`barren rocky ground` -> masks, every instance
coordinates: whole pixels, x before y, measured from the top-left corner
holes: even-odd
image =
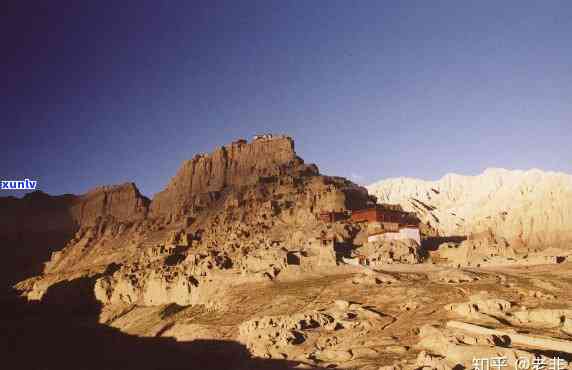
[[[410,368],[429,366],[434,362],[446,367],[462,366],[471,367],[473,357],[494,357],[502,353],[513,355],[517,349],[525,356],[543,355],[556,356],[569,360],[572,331],[570,280],[572,276],[572,265],[568,263],[557,266],[536,266],[532,268],[474,269],[461,270],[422,265],[413,268],[398,266],[365,273],[370,279],[363,279],[364,272],[347,269],[331,274],[326,273],[269,283],[253,283],[241,285],[221,298],[221,309],[213,311],[205,307],[168,306],[173,313],[164,318],[165,307],[133,309],[112,318],[107,324],[136,335],[173,337],[181,341],[201,339],[233,340],[243,343],[256,357],[293,360],[309,366],[374,369],[384,365],[395,365]],[[506,331],[508,336],[519,333],[560,339],[563,346],[533,346],[521,343],[502,342],[501,335],[489,335],[448,327],[451,321],[460,321],[488,328]],[[438,334],[447,337],[443,344],[437,339]]]
[[[519,267],[455,269],[428,264],[416,265],[393,265],[371,271],[355,267],[342,267],[336,271],[323,271],[301,275],[297,272],[286,272],[283,277],[271,282],[244,283],[221,293],[216,310],[203,305],[182,306],[175,304],[148,306],[134,305],[74,312],[70,317],[61,305],[46,303],[41,312],[51,312],[45,307],[54,307],[56,317],[63,315],[54,331],[43,331],[52,318],[45,314],[15,321],[5,317],[3,326],[11,329],[20,341],[40,330],[47,341],[39,346],[51,348],[50,339],[60,341],[57,331],[72,326],[82,333],[77,338],[88,346],[101,328],[115,329],[126,337],[147,338],[157,357],[150,363],[140,363],[138,354],[131,360],[134,368],[155,368],[146,366],[155,363],[156,368],[315,368],[376,369],[385,366],[409,368],[452,368],[459,365],[470,369],[474,358],[507,357],[509,362],[524,357],[545,356],[547,366],[554,356],[571,361],[572,329],[571,301],[572,263]],[[124,350],[122,340],[117,340],[118,348],[105,348],[100,353],[95,346],[90,348],[106,366],[116,358],[147,347],[136,342]],[[218,343],[226,357],[217,355],[216,349],[201,350],[200,365],[192,361],[193,343]],[[189,352],[189,362],[178,363],[166,348],[177,343],[179,352]],[[533,345],[518,341],[517,335],[533,338],[549,339],[554,343]],[[475,328],[499,329],[504,335],[475,332]],[[476,325],[470,329],[450,326],[454,321]],[[242,350],[227,350],[224,343],[231,343]],[[79,367],[92,368],[90,364],[84,363]],[[48,355],[60,358],[57,351]],[[13,341],[6,348],[17,346]],[[30,360],[24,355],[20,361]]]

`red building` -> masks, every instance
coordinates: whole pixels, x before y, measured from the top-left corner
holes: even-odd
[[[420,223],[417,217],[408,212],[380,205],[377,205],[363,209],[351,211],[351,220],[355,222],[379,222],[396,223],[402,226],[412,225],[416,226]]]

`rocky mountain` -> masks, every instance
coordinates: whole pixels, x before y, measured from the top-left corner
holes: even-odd
[[[428,224],[437,230],[441,236],[463,236],[489,234],[504,238],[517,248],[529,249],[565,246],[569,247],[572,240],[572,176],[563,173],[545,172],[535,169],[527,171],[514,171],[492,168],[476,176],[466,176],[455,174],[449,174],[436,181],[427,181],[409,178],[396,178],[379,181],[367,187],[369,192],[377,197],[379,201],[399,204],[407,210],[414,211]]]
[[[316,257],[307,259],[309,268],[322,263],[335,263],[335,256],[322,256],[311,249],[319,243],[317,238],[337,238],[340,242],[350,240],[358,232],[347,225],[334,228],[319,220],[318,213],[331,210],[341,211],[362,208],[372,200],[365,189],[343,178],[321,175],[315,165],[306,163],[295,154],[293,139],[284,136],[257,138],[249,143],[243,140],[224,146],[209,154],[201,154],[186,162],[163,191],[150,200],[141,195],[134,184],[100,187],[79,196],[70,195],[54,197],[37,192],[20,199],[2,199],[10,206],[5,215],[16,215],[11,222],[7,221],[0,228],[0,233],[6,245],[12,243],[14,250],[20,251],[20,262],[31,266],[27,271],[39,275],[18,285],[31,298],[40,299],[52,285],[72,278],[87,277],[97,279],[97,296],[102,302],[158,304],[169,303],[189,304],[204,301],[221,281],[237,274],[253,278],[271,279],[283,269],[290,254]],[[47,249],[44,235],[48,229],[59,236]],[[25,258],[41,249],[52,253],[31,260]],[[26,215],[33,215],[34,223],[24,222]]]

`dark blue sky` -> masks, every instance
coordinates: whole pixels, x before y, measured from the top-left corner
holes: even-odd
[[[184,160],[238,138],[261,132],[287,133],[295,138],[298,152],[306,161],[317,163],[323,173],[347,176],[366,184],[385,177],[408,176],[436,179],[448,172],[475,174],[487,167],[538,168],[572,173],[572,3],[567,1],[139,1],[13,1],[0,10],[1,71],[0,96],[1,127],[0,132],[0,179],[34,178],[48,193],[83,192],[97,185],[133,181],[149,196],[163,188]]]

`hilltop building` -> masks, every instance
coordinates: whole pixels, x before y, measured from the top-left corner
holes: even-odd
[[[259,134],[253,135],[252,140],[252,141],[267,140],[281,139],[286,137],[283,135],[276,135],[269,133],[265,133],[263,134]]]

